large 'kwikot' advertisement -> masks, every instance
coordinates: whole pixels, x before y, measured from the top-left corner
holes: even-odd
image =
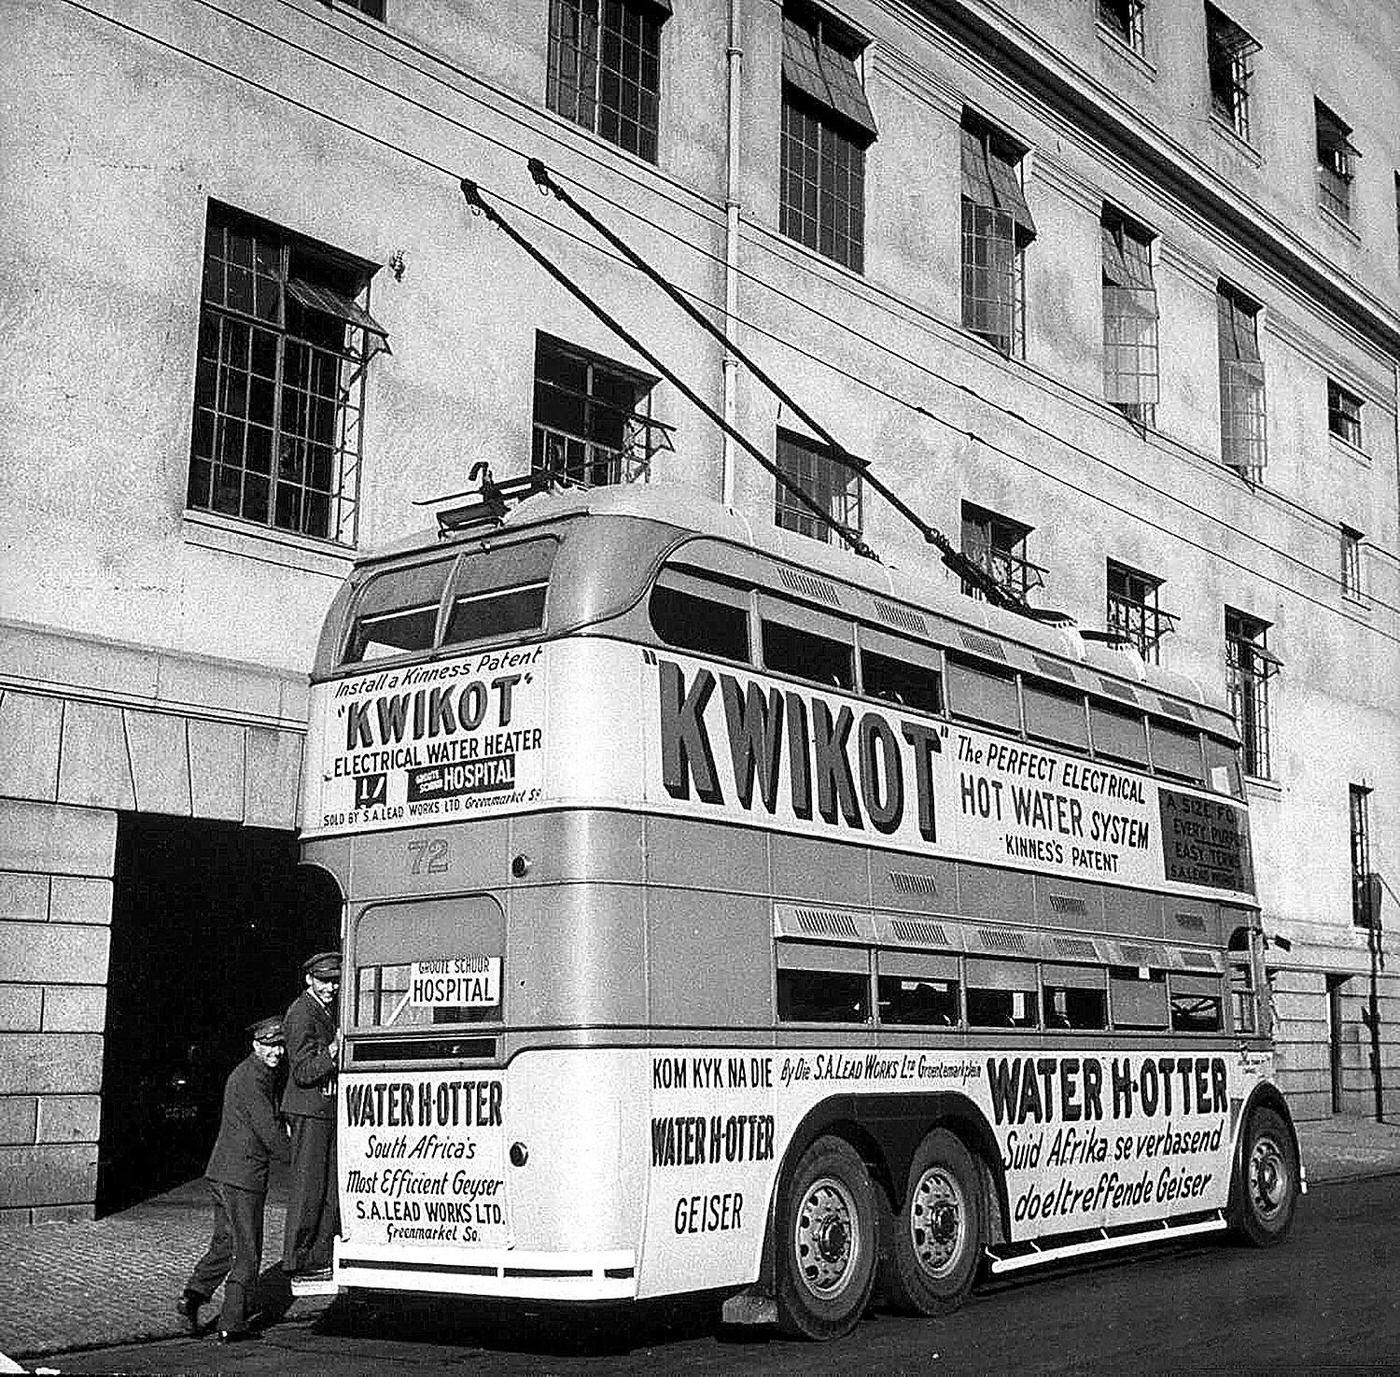
[[[490,652],[350,678],[315,688],[309,751],[304,834],[377,830],[557,806],[617,807],[777,828],[783,831],[1130,886],[1253,893],[1253,876],[1244,808],[1206,790],[1167,786],[1136,772],[833,690],[802,686],[692,657],[599,639],[578,639],[513,651]]]

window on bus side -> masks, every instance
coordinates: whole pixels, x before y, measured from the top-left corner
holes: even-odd
[[[1038,982],[1034,963],[968,958],[966,973],[967,1022],[971,1027],[1032,1028],[1038,1025]]]
[[[870,997],[869,956],[867,949],[794,941],[779,941],[777,945],[777,1015],[780,1022],[869,1023],[871,1014]]]
[[[1001,728],[1019,734],[1021,726],[1017,687],[1014,673],[961,660],[950,655],[947,659],[949,706],[954,715]]]
[[[1167,994],[1165,971],[1133,967],[1111,967],[1109,973],[1110,1006],[1112,1023],[1115,1028],[1165,1029],[1168,1025]]]
[[[771,670],[808,680],[827,687],[850,689],[854,688],[853,649],[851,645],[786,623],[764,619],[762,623],[762,645],[764,666]]]
[[[664,643],[675,648],[737,661],[749,661],[750,651],[747,607],[738,600],[744,595],[733,594],[734,601],[721,600],[727,590],[716,590],[716,596],[708,596],[696,589],[676,586],[676,577],[663,575],[653,590],[649,603],[650,621],[657,635]]]
[[[1034,737],[1088,751],[1088,723],[1084,695],[1033,683],[1025,679],[1023,687],[1027,733]]]
[[[938,670],[891,657],[863,648],[860,655],[862,687],[866,695],[929,714],[941,714],[943,710],[942,676]]]
[[[357,663],[431,649],[434,642],[440,601],[452,564],[451,559],[382,572],[369,579],[360,594],[344,659],[344,663]]]
[[[1154,769],[1198,782],[1205,778],[1203,771],[1200,732],[1153,719],[1149,723]]]
[[[1041,976],[1044,1025],[1047,1029],[1088,1030],[1105,1029],[1108,1025],[1106,973],[1103,968],[1047,963],[1041,966]]]
[[[880,951],[877,955],[878,971],[877,988],[879,1020],[884,1025],[909,1026],[955,1027],[962,1021],[958,957],[912,952]]]
[[[1240,764],[1240,754],[1238,748],[1228,741],[1213,736],[1207,733],[1204,739],[1206,770],[1205,780],[1216,792],[1227,793],[1235,797],[1244,797]]]
[[[464,556],[451,591],[451,604],[443,645],[458,645],[530,633],[543,628],[549,574],[557,547],[557,541],[544,538]]]
[[[1096,755],[1109,757],[1145,767],[1148,761],[1145,722],[1142,714],[1090,700],[1090,719],[1094,751]]]
[[[1170,1025],[1173,1032],[1221,1032],[1224,1025],[1222,983],[1219,977],[1172,972],[1169,977],[1170,1005]]]

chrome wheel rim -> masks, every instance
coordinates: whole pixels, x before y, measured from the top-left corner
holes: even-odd
[[[907,1211],[907,1221],[913,1253],[921,1269],[929,1275],[941,1278],[956,1267],[964,1250],[968,1228],[968,1204],[960,1183],[955,1176],[942,1167],[934,1167],[924,1172],[911,1191]]]
[[[1277,1141],[1268,1135],[1256,1139],[1251,1151],[1248,1176],[1250,1200],[1256,1216],[1262,1221],[1269,1222],[1278,1217],[1285,1208],[1291,1188],[1286,1158]]]
[[[824,1299],[835,1297],[849,1284],[860,1256],[860,1241],[857,1227],[858,1209],[853,1195],[844,1183],[828,1175],[812,1182],[800,1201],[794,1217],[793,1244],[798,1273],[812,1294]]]

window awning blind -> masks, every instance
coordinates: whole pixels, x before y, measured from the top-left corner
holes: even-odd
[[[1022,239],[1029,240],[1035,238],[1036,230],[1018,175],[1018,158],[1002,147],[989,135],[964,125],[961,130],[962,196],[973,204],[1010,214]]]
[[[1251,310],[1232,293],[1221,290],[1217,298],[1221,361],[1251,366],[1249,371],[1256,369],[1261,380],[1263,376],[1262,363],[1257,337],[1257,312]]]
[[[806,22],[786,12],[783,18],[783,78],[786,83],[872,140],[879,134],[857,67],[855,54],[841,49],[826,38],[821,21]]]
[[[383,348],[388,349],[387,332],[367,311],[349,298],[327,287],[296,278],[288,278],[287,293],[303,305],[364,329],[381,340]]]
[[[1120,224],[1106,222],[1102,226],[1102,259],[1106,302],[1111,302],[1118,312],[1157,319],[1158,311],[1149,244],[1133,234]]]
[[[1207,5],[1207,40],[1211,59],[1225,61],[1248,57],[1261,51],[1261,45],[1244,29],[1213,6]]]
[[[1320,102],[1315,103],[1318,152],[1320,156],[1329,156],[1337,160],[1339,166],[1344,167],[1347,159],[1361,157],[1360,152],[1350,140],[1351,129],[1327,107]]]

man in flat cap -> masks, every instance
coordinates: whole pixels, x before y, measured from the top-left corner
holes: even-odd
[[[291,1128],[292,1170],[284,1236],[283,1269],[290,1278],[329,1279],[333,1242],[339,1228],[336,1158],[336,1075],[339,1047],[334,1010],[341,977],[341,955],[333,951],[314,954],[301,967],[306,987],[291,1004],[284,1016],[289,1072],[281,1109]]]
[[[283,1020],[269,1017],[250,1026],[251,1052],[226,1079],[219,1132],[205,1173],[214,1201],[213,1233],[208,1250],[195,1267],[175,1307],[190,1334],[198,1333],[200,1307],[208,1302],[221,1281],[225,1287],[218,1327],[218,1340],[229,1343],[251,1336],[249,1305],[261,1268],[265,1203],[270,1161],[289,1162],[288,1138],[276,1111],[276,1078],[284,1053]]]

